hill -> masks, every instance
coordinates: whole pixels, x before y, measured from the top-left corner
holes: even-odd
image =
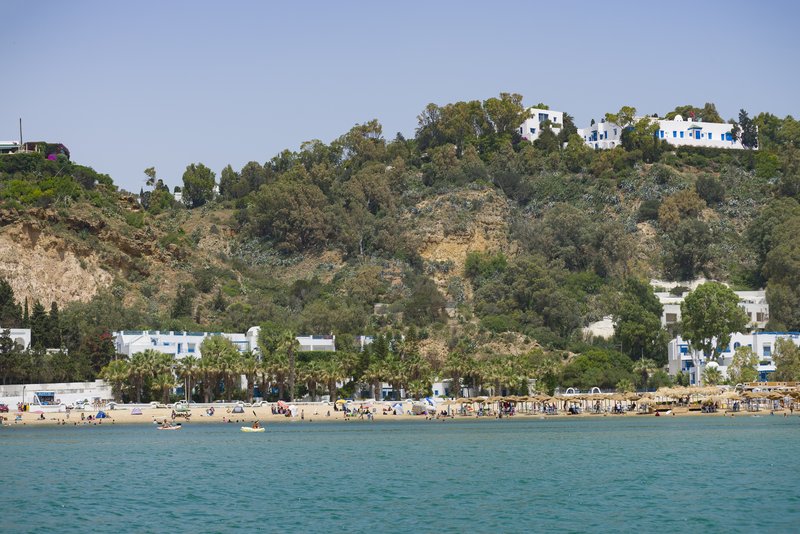
[[[149,168],[153,189],[136,196],[118,189],[110,178],[61,157],[53,162],[35,154],[0,155],[0,278],[6,279],[19,305],[29,310],[35,302],[60,308],[60,342],[74,353],[91,351],[92,340],[103,332],[124,328],[175,330],[242,331],[257,323],[309,333],[335,333],[341,336],[413,330],[430,362],[442,362],[456,349],[484,358],[542,348],[578,353],[589,349],[578,333],[587,322],[618,311],[629,280],[659,277],[681,281],[701,275],[742,288],[767,287],[773,327],[800,329],[800,279],[795,232],[800,229],[800,129],[796,120],[761,113],[752,120],[759,128],[759,151],[676,148],[632,130],[619,148],[594,152],[576,134],[568,114],[559,136],[547,131],[532,145],[515,130],[524,114],[519,95],[502,94],[499,98],[427,107],[420,116],[416,138],[386,140],[377,120],[357,125],[329,144],[314,140],[238,170],[227,167],[217,176],[200,163],[188,165],[179,203]],[[663,358],[663,346],[652,346],[652,358]],[[95,373],[104,357],[93,355]],[[634,345],[622,349],[633,355]]]

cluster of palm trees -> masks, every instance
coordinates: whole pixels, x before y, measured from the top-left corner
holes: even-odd
[[[466,386],[472,391],[496,394],[513,393],[527,394],[530,381],[558,372],[559,362],[546,353],[537,350],[521,356],[476,357],[461,349],[454,350],[441,362],[434,364],[421,354],[416,341],[392,336],[377,336],[365,351],[357,352],[341,347],[337,351],[298,359],[299,345],[294,333],[287,331],[261,335],[259,353],[239,351],[231,341],[220,335],[207,337],[200,346],[201,357],[188,356],[176,361],[174,356],[151,349],[135,354],[131,358],[114,360],[101,370],[100,376],[112,385],[115,398],[121,399],[123,395],[135,402],[159,398],[166,404],[172,390],[182,384],[188,398],[195,394],[205,402],[221,399],[229,400],[245,398],[252,402],[256,386],[263,398],[275,392],[279,399],[293,400],[300,389],[313,400],[326,393],[335,402],[341,386],[349,383],[348,391],[355,393],[369,390],[372,397],[380,401],[383,383],[388,383],[398,399],[402,390],[407,396],[419,398],[430,394],[435,379],[450,379],[452,396],[461,396],[462,386]]]

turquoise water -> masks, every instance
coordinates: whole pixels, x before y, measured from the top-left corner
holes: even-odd
[[[643,417],[481,421],[274,424],[261,434],[242,434],[237,425],[187,425],[179,432],[162,432],[148,426],[102,426],[0,429],[0,529],[4,532],[227,532],[232,531],[345,532],[797,532],[800,524],[800,469],[798,465],[800,417],[662,418]]]

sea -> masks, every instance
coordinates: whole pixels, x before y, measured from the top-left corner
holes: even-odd
[[[186,424],[181,431],[159,431],[148,425],[0,428],[0,531],[14,533],[117,532],[353,532],[405,533],[542,532],[800,532],[800,417],[742,415],[738,417],[628,417],[376,422],[305,422],[270,424],[264,433],[243,433],[237,424]]]

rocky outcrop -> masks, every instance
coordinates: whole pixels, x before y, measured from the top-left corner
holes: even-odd
[[[26,297],[31,301],[39,300],[46,306],[55,301],[61,306],[72,301],[88,301],[101,289],[110,286],[113,280],[113,275],[100,266],[98,257],[91,254],[84,254],[71,248],[67,242],[44,231],[34,223],[18,223],[0,228],[0,276],[10,283],[17,298],[21,300]]]

